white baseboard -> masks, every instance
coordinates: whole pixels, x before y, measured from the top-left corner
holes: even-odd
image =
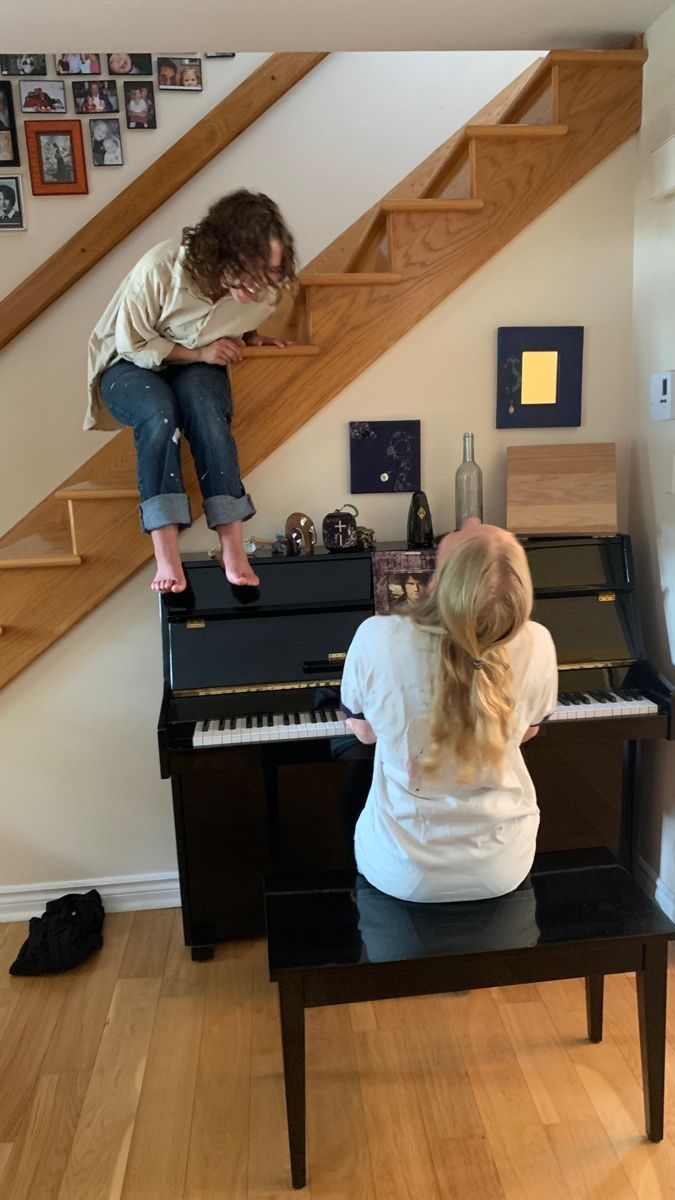
[[[675,922],[675,894],[669,886],[665,884],[661,878],[656,876],[652,868],[646,863],[644,859],[640,857],[638,867],[638,880],[643,887],[655,901],[670,920]]]
[[[127,876],[0,887],[0,922],[25,920],[43,914],[46,902],[71,892],[86,892],[93,888],[99,891],[106,912],[180,907],[180,896],[177,872],[169,872],[134,876]]]

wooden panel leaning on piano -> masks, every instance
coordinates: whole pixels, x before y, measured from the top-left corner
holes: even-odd
[[[185,562],[188,590],[161,599],[165,689],[158,729],[162,776],[171,777],[185,938],[195,958],[210,958],[216,941],[263,934],[262,875],[353,867],[352,830],[368,791],[373,752],[350,737],[336,710],[342,662],[355,630],[374,611],[371,557],[367,551],[332,555],[321,552],[295,558],[255,557],[261,590],[229,588],[216,561],[189,556]],[[561,694],[559,708],[524,751],[541,808],[540,850],[605,845],[631,866],[636,858],[635,822],[642,740],[671,735],[673,688],[644,660],[629,539],[619,535],[610,537],[524,538],[535,587],[535,618],[551,629],[560,662]]]

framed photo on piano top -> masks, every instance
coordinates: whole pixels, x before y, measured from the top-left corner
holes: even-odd
[[[404,611],[417,601],[431,579],[435,565],[436,553],[435,549],[420,550],[374,551],[372,556],[375,614],[386,615]]]

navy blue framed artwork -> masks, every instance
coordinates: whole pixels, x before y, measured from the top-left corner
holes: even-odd
[[[350,445],[350,493],[369,493],[412,492],[420,490],[420,420],[400,420],[396,421],[357,421],[349,423]]]
[[[496,428],[533,428],[578,427],[581,423],[582,377],[584,328],[580,326],[534,327],[499,327],[498,332],[497,394]]]

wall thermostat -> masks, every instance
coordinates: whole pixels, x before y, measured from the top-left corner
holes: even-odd
[[[650,415],[653,420],[668,420],[673,418],[672,404],[673,388],[675,377],[675,370],[654,373],[650,377]]]

